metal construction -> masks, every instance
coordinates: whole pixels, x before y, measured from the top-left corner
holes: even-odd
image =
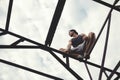
[[[58,0],[58,1],[54,14],[48,33],[45,43],[46,44],[42,44],[40,43],[27,38],[13,32],[9,31],[9,26],[11,15],[12,10],[13,0],[9,0],[9,3],[7,16],[5,29],[0,28],[0,32],[1,30],[0,36],[4,36],[4,35],[8,34],[15,37],[19,38],[19,39],[10,45],[0,45],[0,49],[40,49],[44,50],[48,52],[64,67],[78,80],[85,80],[81,77],[83,76],[78,75],[69,65],[70,65],[69,58],[72,58],[81,63],[82,62],[84,63],[89,76],[90,80],[92,80],[94,79],[89,70],[88,65],[90,65],[100,69],[99,78],[99,80],[102,80],[102,75],[105,74],[107,78],[107,80],[111,80],[111,79],[113,75],[117,75],[118,76],[114,79],[116,80],[120,79],[120,72],[117,71],[120,66],[120,59],[113,70],[108,68],[104,67],[104,63],[105,63],[107,47],[109,38],[109,33],[110,29],[111,19],[112,14],[111,13],[115,10],[119,12],[120,12],[120,7],[119,5],[115,5],[119,2],[119,0],[115,0],[113,4],[110,4],[106,2],[103,0],[91,0],[102,5],[110,8],[110,10],[102,26],[100,31],[94,44],[90,50],[89,53],[91,53],[100,37],[106,25],[107,28],[105,41],[103,55],[102,60],[100,65],[93,63],[95,62],[90,62],[86,60],[88,59],[78,59],[68,54],[64,54],[64,53],[51,47],[50,46],[52,42],[57,26],[58,23],[61,16],[62,12],[63,11],[66,0]],[[59,80],[63,80],[64,79],[60,78],[50,75],[49,74],[38,71],[35,70],[18,64],[16,63],[11,62],[1,59],[0,58],[0,63],[3,63],[9,65],[9,66],[7,67],[12,66],[25,70],[32,72],[36,74],[41,75],[45,77],[47,77],[51,79]],[[18,45],[19,43],[23,42],[26,41],[35,45],[36,46],[24,45]],[[60,54],[65,56],[66,58],[66,62],[65,62],[56,55],[56,54]],[[105,72],[110,72],[111,74],[109,75]]]

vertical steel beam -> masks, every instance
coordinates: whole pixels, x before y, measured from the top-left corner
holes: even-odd
[[[54,14],[52,21],[50,26],[49,31],[47,35],[46,42],[45,40],[45,45],[46,45],[50,46],[52,42],[52,40],[54,36],[58,23],[63,10],[64,6],[66,0],[59,0]]]
[[[109,13],[108,22],[108,26],[107,30],[105,43],[103,55],[101,66],[99,77],[99,80],[103,79],[102,78],[102,72],[105,70],[103,68],[104,66],[106,55],[107,48],[109,36],[110,27],[111,19],[111,14],[113,10],[113,7],[112,7]],[[113,6],[115,6],[119,0],[115,0]]]
[[[101,66],[99,78],[99,80],[103,79],[102,78],[102,72],[104,71],[103,67],[104,67],[106,55],[108,42],[109,36],[110,27],[111,19],[111,14],[108,21],[108,26],[106,35],[106,39],[104,49],[102,61]]]
[[[66,63],[70,68],[69,58],[70,57],[66,57]]]
[[[9,4],[8,9],[7,17],[5,29],[7,32],[9,29],[9,27],[11,15],[13,3],[13,0],[9,0]]]

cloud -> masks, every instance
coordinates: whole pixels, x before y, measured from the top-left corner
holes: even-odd
[[[66,47],[68,40],[70,39],[68,35],[68,30],[72,28],[76,29],[80,33],[85,33],[87,34],[92,31],[96,33],[97,36],[99,32],[109,11],[109,8],[89,0],[67,0],[59,23],[52,43],[52,47],[58,49],[61,47]],[[44,44],[45,39],[50,25],[57,1],[57,0],[50,1],[40,0],[15,0],[14,3],[10,27],[10,31],[12,31],[18,34],[22,35],[26,37]],[[19,64],[33,68],[40,71],[46,72],[46,73],[60,77],[66,80],[75,80],[75,78],[61,65],[47,52],[40,50],[1,50],[0,53],[0,58],[8,60]],[[109,42],[107,56],[105,66],[109,67],[109,68],[113,69],[117,63],[120,57],[119,58],[118,54],[120,51],[118,48],[120,47],[119,45],[119,41],[120,39],[118,33],[119,35],[119,30],[120,30],[118,25],[119,23],[119,13],[115,11],[113,14],[111,26],[110,36],[110,40]],[[31,73],[18,69],[10,67],[6,65],[0,64],[0,68],[3,70],[0,73],[1,74],[0,78],[4,80],[9,80],[7,79],[15,80],[19,78],[23,80],[39,80],[37,79],[50,80],[44,77]],[[92,62],[100,65],[101,63],[103,52],[105,37],[106,33],[106,29],[105,29],[102,34],[93,51],[91,55],[91,59],[88,61],[92,61]],[[72,69],[73,69],[82,77],[86,80],[89,80],[84,64],[79,62],[72,59],[70,59],[70,64]],[[4,37],[0,37],[1,44],[8,44],[15,41],[17,39],[8,35]],[[91,72],[94,79],[98,79],[99,71],[99,69],[89,66]],[[0,18],[4,18],[6,17],[4,14],[7,7],[5,6],[1,8],[0,9],[0,14],[1,12]],[[65,61],[61,55],[58,55],[61,59]],[[24,44],[30,44],[26,42],[25,43],[21,43],[21,45]],[[15,75],[19,75],[13,78],[14,74]],[[6,4],[7,2],[1,1]],[[0,19],[0,22],[2,22],[2,19]],[[104,75],[103,79],[106,79]],[[111,2],[111,0],[108,1]]]

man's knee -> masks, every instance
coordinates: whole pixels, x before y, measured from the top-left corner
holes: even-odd
[[[93,32],[88,33],[91,35],[95,35],[95,33]]]
[[[95,38],[95,33],[94,32],[90,32],[89,34],[89,38],[90,37],[94,36]]]

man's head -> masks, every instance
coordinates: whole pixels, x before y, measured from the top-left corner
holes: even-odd
[[[73,36],[78,35],[78,33],[75,29],[71,29],[70,31],[69,29],[69,36],[71,37],[75,37]]]

